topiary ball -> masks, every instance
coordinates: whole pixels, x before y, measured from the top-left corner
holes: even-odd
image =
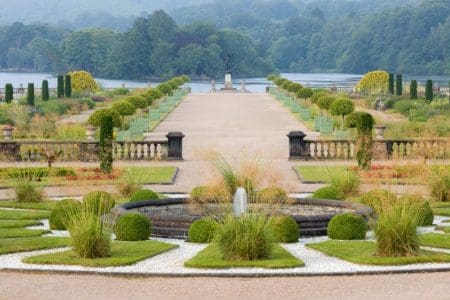
[[[116,236],[116,239],[120,241],[131,241],[146,240],[149,238],[151,231],[151,226],[149,220],[144,215],[137,213],[129,213],[119,217],[114,227],[114,231]]]
[[[98,214],[105,214],[110,212],[111,210],[115,205],[115,201],[109,193],[102,191],[94,191],[85,195],[83,198],[84,205],[89,209]]]
[[[259,202],[266,203],[284,203],[287,201],[288,197],[286,192],[282,189],[278,187],[268,187],[259,191],[258,194]]]
[[[334,216],[330,221],[327,228],[327,234],[330,239],[343,240],[350,240],[365,239],[367,230],[367,225],[365,219],[361,216],[351,213],[346,213]]]
[[[269,223],[270,223],[275,241],[283,243],[294,243],[298,241],[300,234],[299,227],[296,221],[290,216],[275,216],[270,219]]]
[[[189,242],[196,243],[209,243],[213,239],[216,232],[219,226],[217,222],[211,219],[203,218],[204,219],[199,219],[193,222],[190,226],[188,232],[188,238]]]
[[[319,189],[314,192],[312,198],[317,199],[326,199],[341,200],[338,195],[339,193],[337,189],[331,186],[326,186]]]
[[[76,200],[72,199],[65,199],[58,202],[55,207],[52,211],[49,217],[49,224],[51,230],[66,230],[66,227],[63,221],[71,212],[75,212],[81,208],[82,203]]]
[[[129,202],[136,202],[148,200],[158,200],[159,198],[157,194],[153,191],[148,189],[141,189],[136,191],[132,194]]]

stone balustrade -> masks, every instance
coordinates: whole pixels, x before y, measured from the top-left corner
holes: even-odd
[[[49,157],[53,157],[55,161],[79,161],[86,162],[98,160],[99,148],[99,141],[24,141],[4,140],[0,142],[0,161],[33,162],[47,161]],[[137,141],[113,141],[113,154],[114,160],[137,160],[141,161],[158,160],[182,160],[182,140],[184,136],[181,132],[171,132],[166,135],[167,140],[151,141],[153,140]]]
[[[433,159],[446,159],[450,158],[450,139],[418,139],[400,140],[374,139],[373,154],[374,159],[414,159],[418,158]],[[288,134],[289,140],[289,159],[293,160],[297,159],[334,160],[348,160],[355,159],[355,141],[351,140],[308,140],[303,132],[299,131],[293,131]]]

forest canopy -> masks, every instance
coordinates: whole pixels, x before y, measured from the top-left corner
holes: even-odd
[[[167,78],[181,74],[187,74],[194,78],[218,78],[224,76],[226,55],[232,55],[232,69],[235,76],[262,76],[274,72],[342,72],[363,74],[371,70],[382,69],[390,72],[414,75],[450,75],[450,2],[446,0],[427,0],[417,4],[420,0],[340,1],[329,2],[324,0],[307,1],[267,0],[230,0],[172,10],[170,15],[159,9],[148,16],[135,18],[133,25],[124,31],[103,28],[71,30],[49,25],[16,23],[0,27],[0,68],[20,71],[61,72],[84,69],[99,77],[133,79]]]

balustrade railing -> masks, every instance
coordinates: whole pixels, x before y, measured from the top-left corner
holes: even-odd
[[[0,160],[7,161],[15,161],[32,162],[47,161],[49,156],[54,156],[56,161],[80,161],[85,162],[98,160],[99,146],[99,142],[73,141],[0,141]],[[115,160],[164,160],[168,159],[168,141],[135,141],[119,142],[115,141],[113,144],[113,156]]]
[[[376,159],[414,159],[418,158],[433,159],[450,159],[450,139],[421,139],[399,140],[375,139],[373,143],[373,157]],[[288,134],[289,140],[289,159],[309,159],[324,160],[328,159],[335,160],[350,160],[356,158],[356,142],[352,140],[309,140],[305,139],[306,135],[302,132],[292,132]]]

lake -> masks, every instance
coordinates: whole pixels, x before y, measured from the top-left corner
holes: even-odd
[[[282,73],[281,76],[300,83],[304,85],[316,88],[321,87],[328,88],[334,85],[338,88],[351,89],[360,79],[363,75],[354,74],[332,73]],[[6,83],[12,83],[14,87],[20,87],[21,83],[25,89],[28,83],[34,83],[36,88],[40,88],[42,80],[49,80],[49,88],[56,88],[57,80],[55,76],[51,74],[39,73],[10,73],[0,72],[0,88],[4,87]],[[147,87],[149,86],[149,82],[126,80],[116,80],[96,78],[97,82],[104,88],[117,88],[123,86],[130,88]],[[270,83],[264,78],[245,78],[246,88],[251,92],[264,92],[266,86]],[[447,87],[450,77],[442,76],[404,76],[404,83],[412,79],[416,79],[419,83],[424,83],[426,79],[431,79],[436,83],[443,87]],[[211,81],[192,81],[189,84],[193,92],[208,92],[211,87]],[[239,89],[243,79],[233,79],[234,87]],[[216,89],[223,87],[223,80],[217,80]],[[150,84],[152,86],[158,85],[155,81]]]

